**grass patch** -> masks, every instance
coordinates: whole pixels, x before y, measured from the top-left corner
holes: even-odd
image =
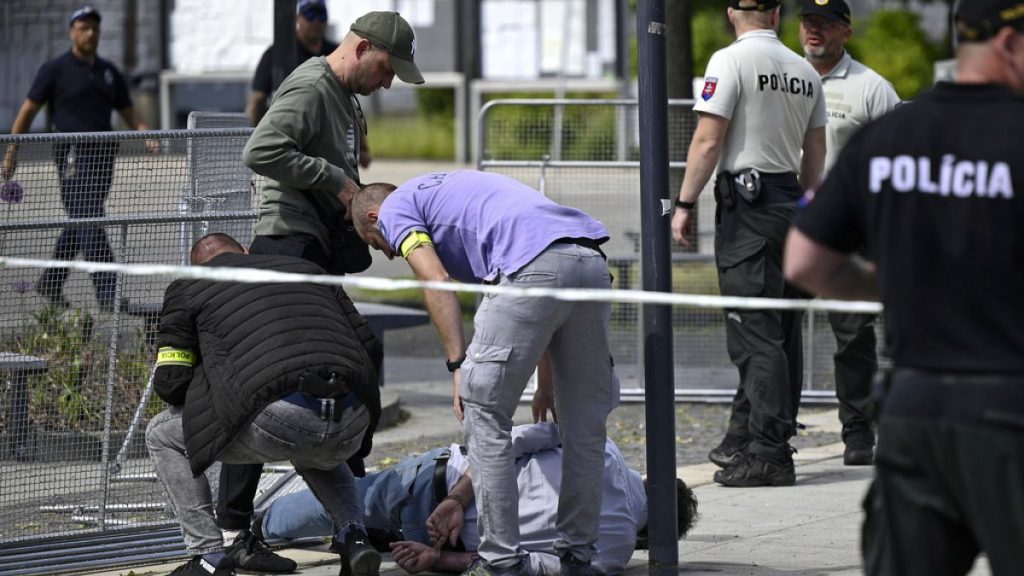
[[[426,309],[422,289],[414,288],[392,290],[377,290],[361,288],[351,288],[346,291],[353,300]],[[477,294],[468,292],[456,292],[463,314],[471,314],[475,311],[477,304]]]
[[[434,160],[452,161],[455,156],[455,130],[454,117],[431,115],[388,115],[368,118],[369,133],[368,138],[372,154],[376,158]]]

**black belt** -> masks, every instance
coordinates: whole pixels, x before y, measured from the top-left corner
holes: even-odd
[[[596,240],[584,237],[577,238],[563,237],[553,241],[552,244],[572,244],[598,251],[606,260],[608,258],[600,247],[600,243]]]
[[[336,422],[340,421],[340,414],[345,409],[360,403],[360,399],[355,393],[351,392],[339,398],[323,398],[312,396],[302,392],[296,391],[281,397],[279,399],[292,404],[316,412],[321,420],[332,420]]]
[[[450,451],[446,450],[441,457],[435,458],[432,486],[435,499],[435,505],[439,505],[448,494],[447,481],[447,465],[450,459]],[[462,552],[466,551],[465,545],[462,541],[460,536],[454,545],[450,546],[446,539],[443,549]]]
[[[443,499],[448,495],[447,480],[447,465],[450,458],[450,452],[446,451],[444,454],[436,459],[433,474],[433,479],[432,486],[435,499],[435,504],[440,504]]]

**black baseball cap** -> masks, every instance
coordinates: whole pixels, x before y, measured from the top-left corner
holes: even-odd
[[[94,8],[90,6],[83,6],[72,13],[68,22],[69,29],[76,21],[90,18],[95,19],[97,23],[101,22],[101,17],[99,12]]]
[[[324,0],[299,0],[297,3],[297,13],[302,15],[303,17],[312,22],[318,21],[323,22],[327,22],[327,8]]]
[[[375,45],[385,49],[389,52],[391,66],[398,78],[407,83],[416,84],[423,84],[424,80],[414,61],[416,47],[416,37],[413,28],[398,12],[386,11],[377,11],[365,14],[356,20],[351,26],[351,30],[360,36],[371,41]]]
[[[760,11],[762,12],[774,9],[780,5],[780,0],[757,0],[752,4],[747,2],[745,6],[741,6],[744,2],[744,0],[730,0],[729,4],[734,10],[749,11]]]
[[[831,21],[847,24],[851,24],[852,20],[850,7],[845,0],[802,0],[800,12],[800,17],[811,16],[818,16]]]
[[[1005,26],[1009,26],[1019,31],[1024,30],[1024,0],[961,0],[955,11],[954,16],[958,42],[974,42],[987,40],[997,34],[999,30]]]

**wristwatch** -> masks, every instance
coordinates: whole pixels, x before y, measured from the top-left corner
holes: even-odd
[[[446,359],[446,366],[449,372],[453,373],[460,368],[465,359],[465,355],[459,358],[459,359],[452,361]]]
[[[696,203],[692,202],[682,201],[681,199],[677,199],[675,202],[676,207],[688,210],[694,210]]]

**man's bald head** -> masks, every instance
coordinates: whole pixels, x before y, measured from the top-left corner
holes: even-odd
[[[243,254],[247,253],[246,249],[239,244],[236,240],[227,234],[219,233],[213,233],[205,236],[196,241],[191,250],[190,255],[190,264],[195,265],[204,264],[213,258],[224,253],[234,253]]]

